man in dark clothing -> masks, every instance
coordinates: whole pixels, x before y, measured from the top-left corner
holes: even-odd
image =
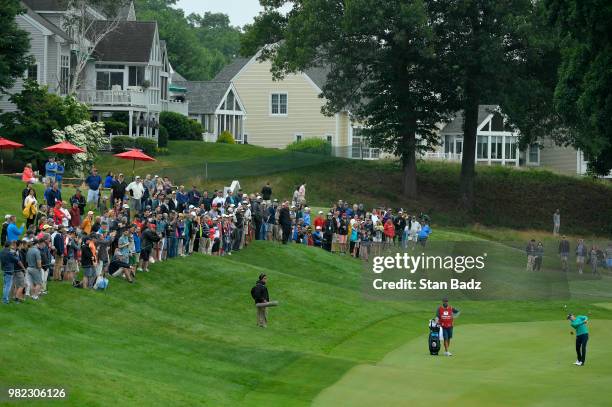
[[[77,203],[80,213],[81,217],[84,213],[84,212],[86,204],[85,198],[82,194],[80,189],[77,188],[75,193],[70,199],[71,204]]]
[[[154,231],[150,227],[145,226],[142,232],[142,240],[140,256],[140,267],[144,272],[148,272],[150,270],[148,268],[150,256],[153,248],[156,243],[160,241],[160,236]]]
[[[118,200],[123,200],[126,191],[127,185],[127,184],[124,179],[124,175],[123,174],[119,174],[117,179],[113,181],[111,188],[112,190],[112,201]]]
[[[396,243],[401,244],[404,231],[406,225],[406,221],[405,219],[402,211],[400,211],[393,221],[395,231],[394,240],[394,244]]]
[[[292,223],[290,213],[287,202],[284,202],[280,210],[279,217],[279,223],[282,229],[282,243],[286,245],[291,236]]]
[[[272,190],[268,181],[265,186],[262,188],[261,192],[264,202],[269,203],[272,194]]]
[[[5,221],[2,225],[1,234],[1,239],[0,243],[2,247],[3,247],[6,242],[7,238],[8,227],[10,223],[9,220],[10,219],[10,215],[6,215],[5,217]]]
[[[258,280],[252,290],[251,294],[255,301],[257,313],[257,325],[260,327],[267,328],[267,307],[257,306],[257,304],[269,303],[269,297],[268,290],[266,286],[267,280],[267,275],[262,273],[259,276]]]
[[[197,189],[195,185],[192,188],[192,190],[188,192],[188,201],[189,205],[193,205],[194,207],[198,207],[200,203],[201,198],[201,194],[200,193]]]
[[[6,242],[3,249],[0,253],[0,260],[2,271],[4,272],[2,301],[5,305],[9,303],[9,298],[13,282],[15,270],[22,267],[21,266],[19,257],[16,252],[16,241],[11,242]]]
[[[212,199],[213,198],[209,197],[208,191],[204,191],[201,200],[201,202],[204,206],[205,211],[210,211],[211,209],[212,203]]]

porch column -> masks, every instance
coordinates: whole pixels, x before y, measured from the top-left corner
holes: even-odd
[[[140,135],[140,130],[141,114],[139,111],[137,115],[136,128],[136,137],[139,137]]]
[[[502,166],[505,166],[506,158],[505,152],[506,144],[506,137],[508,137],[504,134],[503,136],[502,134]]]
[[[133,118],[133,111],[131,110],[129,110],[129,115],[128,113],[129,119],[129,126],[128,133],[129,137],[132,137]]]

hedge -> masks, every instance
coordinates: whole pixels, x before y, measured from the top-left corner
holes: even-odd
[[[321,138],[308,138],[304,140],[300,141],[295,141],[291,144],[287,145],[286,150],[290,151],[299,152],[311,153],[323,155],[330,156],[332,151],[331,143]]]
[[[123,122],[110,119],[108,119],[103,121],[105,125],[105,131],[107,135],[113,134],[114,135],[123,135],[127,134],[128,130],[128,126],[127,124]]]
[[[132,138],[128,136],[118,136],[111,139],[111,148],[113,152],[118,153],[124,152],[128,149],[133,148],[141,149],[145,153],[151,155],[155,155],[157,152],[157,144],[155,140],[143,137]]]
[[[169,140],[189,140],[202,139],[201,134],[195,136],[195,126],[192,122],[192,120],[185,116],[174,112],[162,112],[160,115],[160,125],[164,126],[168,132]]]
[[[234,144],[235,144],[235,140],[231,133],[228,131],[223,131],[218,137],[216,141],[217,143]]]
[[[168,145],[168,141],[169,137],[167,129],[162,125],[159,126],[158,143],[158,147],[161,148],[166,148]]]

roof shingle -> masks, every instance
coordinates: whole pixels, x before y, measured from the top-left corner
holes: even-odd
[[[463,133],[463,121],[464,123],[463,110],[456,113],[455,117],[452,121],[448,123],[442,128],[441,133],[447,134],[454,133]],[[479,105],[478,114],[478,125],[482,124],[482,123],[488,116],[500,107],[497,105]]]
[[[187,99],[189,102],[189,114],[210,114],[214,113],[217,107],[221,102],[227,90],[230,85],[229,81],[173,81],[173,85],[181,86],[187,88]]]

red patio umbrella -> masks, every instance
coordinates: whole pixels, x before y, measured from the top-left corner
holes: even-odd
[[[69,155],[81,153],[84,153],[86,150],[76,146],[67,141],[62,142],[45,148],[43,150],[60,154],[65,154]]]
[[[15,149],[23,147],[23,145],[19,143],[14,142],[3,137],[0,137],[0,150],[13,149]],[[3,154],[0,155],[1,167],[3,171]]]
[[[135,171],[135,161],[156,161],[154,158],[147,155],[142,152],[142,150],[134,148],[122,153],[116,154],[113,156],[123,159],[129,160],[133,160],[133,178]]]

